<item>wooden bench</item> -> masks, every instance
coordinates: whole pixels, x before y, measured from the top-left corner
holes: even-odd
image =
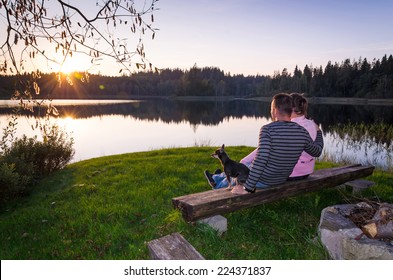
[[[288,197],[294,196],[300,194],[337,186],[356,179],[369,176],[373,173],[374,166],[351,165],[341,167],[322,169],[316,171],[306,179],[295,181],[289,181],[279,185],[263,189],[258,189],[255,193],[249,194],[236,195],[225,189],[213,190],[186,195],[172,199],[173,206],[181,211],[185,220],[189,222],[216,215],[223,214],[254,206]]]
[[[151,241],[147,244],[150,254],[151,258],[155,260],[204,260],[203,256],[179,233],[173,233]]]

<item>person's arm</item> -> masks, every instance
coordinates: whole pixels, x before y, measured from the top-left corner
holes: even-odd
[[[257,152],[257,148],[248,155],[242,159],[241,158],[240,163],[247,164],[251,164],[254,159]]]
[[[305,150],[307,153],[314,157],[319,157],[322,153],[322,152],[324,145],[322,134],[322,133],[318,127],[317,134],[315,141],[311,141],[306,145]],[[312,140],[311,137],[310,139]]]
[[[249,175],[245,184],[244,185],[244,189],[248,192],[254,192],[256,187],[255,187],[261,175],[269,157],[270,150],[271,144],[271,139],[269,130],[263,127],[260,129],[259,140],[258,146],[254,160],[251,167]]]

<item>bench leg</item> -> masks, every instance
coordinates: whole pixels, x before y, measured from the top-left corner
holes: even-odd
[[[375,183],[371,181],[362,179],[358,179],[360,180],[356,180],[348,182],[345,183],[346,186],[352,187],[352,194],[359,194],[364,190],[369,188],[373,186]]]
[[[207,224],[208,225],[218,232],[219,235],[221,235],[225,232],[227,231],[227,219],[221,215],[218,215],[214,216],[199,220],[198,222],[203,224]]]

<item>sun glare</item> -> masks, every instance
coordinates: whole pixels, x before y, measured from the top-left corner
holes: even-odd
[[[66,75],[68,75],[74,72],[84,72],[92,66],[87,62],[86,58],[76,54],[72,56],[68,56],[65,60],[64,58],[61,54],[55,53],[53,59],[54,62],[50,64],[50,68],[55,72],[60,72]]]
[[[59,67],[59,71],[64,74],[69,74],[75,71],[77,71],[72,63],[69,63],[65,62],[64,64]]]
[[[75,123],[75,119],[71,116],[67,116],[65,117],[64,117],[59,120],[59,124],[62,126],[69,128],[67,129],[73,128]]]
[[[58,72],[68,75],[74,72],[82,72],[86,70],[83,70],[83,66],[85,66],[80,62],[82,61],[77,61],[77,60],[70,57],[64,62],[64,63],[58,66]]]
[[[75,119],[71,116],[67,116],[64,118],[64,122],[67,123],[71,122]]]

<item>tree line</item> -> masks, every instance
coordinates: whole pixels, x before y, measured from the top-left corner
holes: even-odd
[[[26,81],[32,80],[31,86],[39,87],[38,98],[58,99],[62,98],[83,99],[123,99],[141,97],[206,96],[221,97],[225,96],[248,97],[271,96],[278,92],[304,92],[307,96],[324,97],[389,98],[393,98],[393,55],[385,55],[380,59],[375,59],[370,62],[366,58],[355,60],[346,59],[340,63],[333,63],[329,61],[325,67],[315,67],[306,65],[302,70],[297,65],[292,73],[285,67],[281,72],[277,71],[272,75],[258,75],[248,76],[225,73],[217,67],[198,67],[196,64],[188,70],[174,69],[163,69],[159,71],[147,71],[134,73],[130,75],[117,76],[113,77],[96,74],[73,73],[68,75],[52,73],[26,74],[22,75],[22,79]],[[0,97],[7,100],[18,88],[18,79],[14,76],[0,75]]]

